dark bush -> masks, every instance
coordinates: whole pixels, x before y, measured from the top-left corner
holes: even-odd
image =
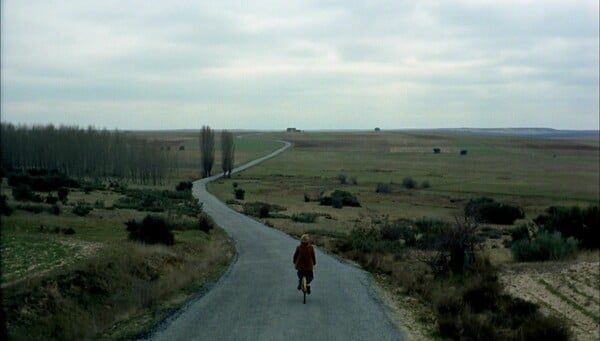
[[[502,291],[502,287],[495,276],[478,276],[466,287],[463,293],[463,302],[469,305],[472,312],[477,313],[487,310],[495,310],[498,299]]]
[[[467,155],[468,151],[466,150],[461,150],[460,153],[460,155]]]
[[[409,189],[413,189],[417,187],[417,183],[413,178],[409,177],[405,177],[402,182],[402,184],[405,188]]]
[[[516,340],[530,341],[528,340],[539,341],[545,341],[549,340],[558,341],[566,341],[572,339],[572,333],[564,320],[553,316],[545,316],[538,313],[534,315],[522,324],[517,333]]]
[[[36,171],[28,170],[29,174],[21,173],[14,173],[10,174],[8,179],[9,185],[14,187],[18,184],[25,184],[30,186],[33,190],[47,192],[57,190],[60,186],[76,188],[79,187],[79,183],[75,180],[70,178],[64,174],[55,172],[48,172],[44,170]]]
[[[4,215],[7,216],[11,215],[13,211],[12,208],[9,207],[7,203],[7,197],[4,195],[0,195],[0,215]]]
[[[512,244],[511,249],[514,259],[518,261],[538,261],[557,260],[567,258],[576,254],[578,241],[571,237],[566,239],[561,236],[560,232],[553,232],[541,231],[536,237],[530,240],[526,239],[518,240]]]
[[[51,209],[51,213],[55,215],[60,215],[61,211],[60,207],[58,205],[54,204],[55,205],[52,205]]]
[[[53,196],[54,195],[50,194],[46,197],[45,202],[48,204],[54,205],[55,204],[58,202],[58,198]]]
[[[358,185],[358,182],[356,177],[354,176],[353,176],[349,178],[349,183],[353,185]]]
[[[516,219],[521,219],[525,217],[523,210],[520,207],[512,205],[495,202],[493,199],[485,197],[481,197],[477,199],[470,199],[464,208],[464,212],[466,216],[474,218],[477,222],[507,225],[513,224]]]
[[[433,148],[433,150],[434,154],[438,154],[441,153],[441,149],[439,148]]]
[[[80,202],[73,208],[72,213],[79,216],[85,216],[90,213],[93,209],[88,205],[84,203]]]
[[[337,176],[337,180],[338,180],[340,184],[347,184],[347,180],[348,180],[346,175],[344,174],[340,174]]]
[[[232,185],[234,189],[238,187],[238,183],[237,182],[233,182]]]
[[[356,197],[352,194],[346,191],[336,190],[330,196],[326,196],[322,197],[320,201],[320,205],[327,206],[333,206],[336,208],[340,208],[343,206],[359,207],[361,206]]]
[[[522,224],[518,226],[509,230],[513,242],[523,240],[529,240],[530,238],[530,229],[528,225],[526,224]]]
[[[420,187],[423,189],[425,189],[430,188],[430,184],[429,182],[425,180],[425,181],[422,182]]]
[[[390,184],[378,183],[376,186],[375,192],[378,193],[391,193],[392,191],[392,187]]]
[[[57,191],[58,198],[62,203],[66,202],[68,194],[69,194],[69,189],[65,187],[59,187]]]
[[[76,231],[72,228],[65,228],[61,229],[61,232],[66,235],[72,235],[76,233]]]
[[[236,200],[244,200],[245,196],[245,190],[244,190],[240,188],[236,188],[234,192]]]
[[[250,203],[245,203],[243,206],[243,210],[244,214],[256,217],[262,218],[271,217],[271,212],[275,212],[284,211],[285,209],[284,207],[277,205],[270,204],[262,202],[252,202]]]
[[[539,226],[541,230],[552,231],[559,231],[563,237],[572,237],[578,240],[582,248],[591,249],[595,249],[600,248],[600,213],[599,206],[595,205],[582,209],[576,206],[570,207],[553,206],[548,208],[545,213],[534,219],[535,224]]]
[[[176,187],[176,191],[191,191],[193,187],[193,183],[191,182],[180,182]]]
[[[12,194],[15,200],[20,201],[33,201],[35,195],[30,186],[26,184],[18,183],[12,190]]]
[[[307,212],[303,212],[298,214],[293,214],[291,218],[292,221],[304,223],[314,223],[319,215],[317,213]]]
[[[139,222],[135,220],[131,220],[125,223],[129,235],[129,239],[149,244],[156,244],[161,243],[167,245],[174,245],[174,236],[165,220],[160,217],[148,215],[144,218],[142,222]]]
[[[209,216],[204,212],[203,212],[199,215],[198,220],[198,229],[204,232],[207,233],[214,228],[215,224],[211,217]]]

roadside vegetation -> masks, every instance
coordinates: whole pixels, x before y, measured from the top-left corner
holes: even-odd
[[[2,306],[9,339],[85,339],[96,338],[127,339],[141,336],[149,328],[173,312],[224,271],[232,258],[234,251],[229,239],[202,210],[201,206],[192,196],[192,181],[200,177],[199,132],[110,132],[91,129],[42,127],[16,127],[2,123],[2,161],[0,167],[0,217],[2,228],[0,241]],[[249,138],[234,139],[236,159],[243,162],[268,153],[278,147],[278,143]],[[164,163],[157,168],[137,157],[145,153]],[[65,143],[74,133],[82,142],[65,149]],[[118,155],[111,151],[125,147],[133,155]],[[40,143],[47,147],[42,153],[29,143]],[[69,153],[86,154],[86,158],[77,158]],[[25,150],[34,150],[33,154],[20,154]],[[86,168],[77,162],[87,162]]]
[[[276,203],[280,208],[276,215],[252,214],[267,224],[297,236],[309,232],[318,246],[358,263],[373,274],[386,289],[400,311],[399,318],[409,315],[422,326],[416,338],[486,339],[593,339],[597,337],[600,278],[597,272],[598,264],[598,145],[596,140],[534,140],[513,138],[421,132],[403,133],[305,133],[284,136],[295,145],[289,152],[233,177],[209,185],[209,190],[240,212],[247,211],[247,203],[261,203],[263,208]],[[234,189],[242,189],[245,195],[236,198]]]

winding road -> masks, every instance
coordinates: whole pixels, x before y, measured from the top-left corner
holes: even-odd
[[[342,262],[316,249],[317,262],[311,295],[307,297],[307,303],[303,305],[300,291],[296,290],[297,280],[291,257],[299,242],[281,231],[266,226],[229,208],[206,190],[206,183],[221,177],[218,175],[194,182],[193,193],[203,204],[203,210],[230,235],[235,244],[237,256],[229,269],[207,293],[186,306],[182,311],[164,323],[150,338],[154,340],[383,340],[402,340],[401,335],[390,320],[386,311],[374,292],[368,274],[362,270]],[[284,152],[291,145],[285,141],[284,146],[275,152],[237,168],[233,172],[239,172]]]

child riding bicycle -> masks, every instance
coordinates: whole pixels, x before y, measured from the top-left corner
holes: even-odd
[[[314,277],[313,268],[316,264],[316,259],[315,255],[314,248],[310,243],[310,239],[308,234],[303,234],[301,237],[301,243],[296,248],[293,258],[293,262],[297,271],[299,282],[297,289],[301,291],[301,281],[304,275],[307,279],[307,283],[310,284]],[[310,294],[310,286],[307,286],[307,293]]]

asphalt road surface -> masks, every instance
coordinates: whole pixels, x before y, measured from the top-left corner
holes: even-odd
[[[401,335],[389,319],[385,309],[374,293],[367,273],[316,249],[317,262],[311,295],[307,296],[307,304],[302,304],[302,293],[296,289],[298,279],[291,259],[298,241],[285,234],[232,210],[206,191],[205,184],[217,177],[194,181],[193,193],[203,204],[203,208],[233,239],[237,252],[237,257],[226,273],[207,293],[189,304],[179,313],[162,324],[150,338],[156,340],[358,340],[402,340]],[[291,146],[286,142],[283,148],[267,156],[240,167],[236,171],[243,170],[278,154]]]

